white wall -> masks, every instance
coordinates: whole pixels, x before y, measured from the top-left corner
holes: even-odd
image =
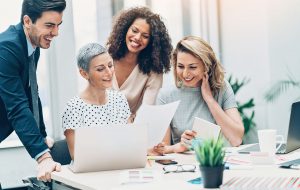
[[[276,0],[272,1],[270,0],[267,4],[268,8],[269,38],[270,67],[271,77],[272,82],[276,81],[280,78],[281,79],[287,78],[286,75],[288,72],[288,70],[300,81],[299,73],[300,69],[300,56],[299,52],[300,48],[300,13],[299,9],[300,5],[300,1],[294,0]],[[275,127],[286,135],[287,131],[284,129],[287,127],[289,119],[290,107],[291,103],[300,97],[300,90],[291,90],[279,99],[279,101],[269,106],[268,119],[270,127]]]
[[[274,82],[284,78],[286,73],[286,64],[291,69],[296,77],[300,67],[299,45],[300,39],[300,13],[298,9],[300,6],[300,1],[288,0],[283,1],[277,0],[224,0],[220,1],[221,9],[221,29],[222,59],[228,74],[232,74],[240,79],[247,77],[251,79],[251,82],[243,88],[237,98],[244,100],[254,97],[256,106],[255,120],[258,128],[274,128],[279,130],[279,133],[286,135],[290,111],[289,108],[295,97],[290,93],[283,96],[275,103],[269,104],[263,99],[263,95],[270,86]]]
[[[159,14],[161,16],[164,23],[169,32],[172,43],[174,45],[183,37],[182,22],[181,2],[182,1],[176,0],[152,0],[152,7],[151,7],[154,12]]]

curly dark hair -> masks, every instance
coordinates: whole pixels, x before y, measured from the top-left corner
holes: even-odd
[[[159,74],[170,70],[171,63],[170,63],[172,48],[171,40],[169,36],[168,32],[164,24],[159,15],[152,12],[149,8],[145,7],[135,7],[130,9],[121,11],[116,20],[114,24],[113,29],[111,33],[107,43],[108,51],[114,60],[119,60],[125,56],[128,51],[125,38],[129,28],[132,24],[137,18],[145,19],[150,26],[150,38],[149,43],[146,48],[141,51],[138,56],[138,62],[139,68],[144,74],[148,74],[152,71]]]

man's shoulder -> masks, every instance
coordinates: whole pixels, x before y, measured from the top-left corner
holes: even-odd
[[[8,27],[4,32],[0,33],[0,43],[10,42],[14,42],[18,41],[19,35],[18,35],[20,31],[19,29],[18,31],[18,25],[12,25]]]
[[[24,52],[24,42],[26,42],[26,37],[25,39],[21,39],[24,37],[22,33],[22,32],[24,33],[20,27],[20,25],[11,25],[7,30],[1,33],[0,34],[0,48],[3,50],[9,50],[10,52],[14,52],[19,54],[20,56],[20,53]]]

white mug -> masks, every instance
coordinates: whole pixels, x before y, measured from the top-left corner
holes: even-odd
[[[260,149],[261,152],[266,152],[270,155],[268,156],[275,156],[275,154],[278,150],[282,144],[284,139],[282,135],[276,135],[276,130],[274,129],[264,129],[262,130],[258,130],[258,137]],[[276,143],[279,138],[281,139],[278,142],[281,144],[277,147],[276,148]]]

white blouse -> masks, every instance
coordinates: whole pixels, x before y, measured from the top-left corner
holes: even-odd
[[[128,119],[131,115],[128,103],[124,95],[114,90],[107,90],[108,98],[108,102],[104,105],[96,105],[85,103],[83,99],[78,96],[76,96],[70,100],[67,104],[64,112],[62,118],[62,126],[64,131],[67,129],[75,129],[81,127],[97,126],[111,124],[126,124]]]

